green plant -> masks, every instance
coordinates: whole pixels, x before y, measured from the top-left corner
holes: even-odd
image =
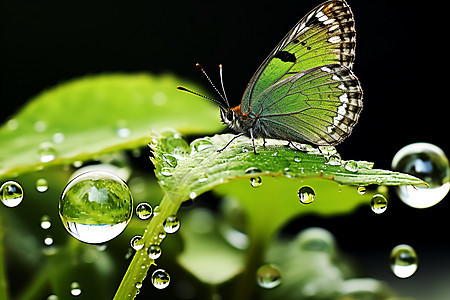
[[[115,299],[133,298],[149,279],[144,280],[152,266],[170,264],[164,257],[177,258],[177,268],[193,277],[197,284],[210,287],[204,298],[219,292],[245,300],[259,292],[254,278],[257,268],[279,250],[278,246],[293,243],[274,240],[274,235],[288,222],[299,216],[313,213],[328,216],[347,214],[357,207],[369,203],[375,192],[357,193],[357,187],[372,185],[420,185],[425,183],[409,175],[372,168],[373,163],[341,160],[334,148],[309,149],[303,153],[285,146],[286,142],[268,140],[266,147],[258,146],[259,155],[254,155],[250,141],[245,138],[238,139],[223,152],[216,152],[233,136],[226,134],[197,139],[189,145],[181,134],[207,134],[220,130],[216,106],[176,91],[177,82],[172,76],[153,77],[145,74],[131,75],[115,74],[89,77],[64,84],[39,95],[0,129],[0,176],[2,181],[14,179],[24,187],[24,201],[15,209],[1,207],[2,234],[9,254],[26,270],[34,269],[29,278],[21,278],[27,288],[12,291],[20,299],[35,299],[53,293],[62,299],[69,297],[69,283],[80,283],[83,292],[80,297],[107,299],[115,295]],[[136,202],[149,202],[160,207],[149,223],[134,218],[121,237],[109,243],[107,251],[80,242],[67,235],[60,223],[56,212],[58,199],[72,171],[72,166],[91,161],[112,164],[132,175],[129,182]],[[183,203],[195,201],[201,195],[210,191],[218,198],[225,198],[223,207],[216,212],[201,215],[202,210],[194,209],[181,215],[182,233],[166,238],[162,236],[164,220],[176,214]],[[225,218],[233,206],[245,220],[228,220],[226,224],[244,225],[248,244],[246,250],[239,250],[229,245],[219,234],[220,217]],[[147,143],[151,148],[156,177],[136,166],[130,168],[133,151],[145,151]],[[123,278],[123,256],[130,237],[141,233],[144,247],[136,252]],[[37,225],[45,215],[52,220],[52,239],[56,242],[49,247],[35,245],[48,233]],[[315,201],[308,205],[299,203],[297,192],[304,186],[311,186],[315,192]],[[0,299],[8,299],[5,259],[0,260]],[[163,257],[155,261],[147,256],[150,245],[159,245],[164,239]],[[350,267],[342,260],[323,267],[337,268],[344,278],[351,278]],[[36,180],[43,178],[48,182],[49,190],[42,193],[35,191]],[[331,243],[327,253],[336,259],[335,246]],[[324,261],[313,257],[309,262],[313,265]],[[298,282],[308,283],[308,277],[302,274]],[[210,223],[211,230],[195,230]],[[0,246],[0,256],[4,258],[4,248]],[[336,291],[322,299],[332,299]],[[386,287],[379,294],[390,294]],[[224,290],[227,285],[234,285],[232,290]]]

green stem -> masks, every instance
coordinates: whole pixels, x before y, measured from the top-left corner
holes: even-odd
[[[3,228],[2,224],[1,213],[0,214],[0,299],[5,299],[5,300],[9,299],[8,290],[5,261],[5,256],[3,244]]]
[[[115,295],[114,300],[134,299],[137,294],[138,290],[136,287],[136,283],[143,282],[151,265],[155,264],[153,260],[148,257],[147,251],[149,246],[153,244],[160,244],[163,240],[159,237],[161,232],[164,232],[163,227],[163,223],[168,217],[177,213],[181,202],[180,195],[176,194],[165,194],[159,206],[159,212],[155,215],[154,215],[147,228],[142,238],[144,242],[144,247],[136,252],[129,266]]]

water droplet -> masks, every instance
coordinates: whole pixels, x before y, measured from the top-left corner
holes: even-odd
[[[131,130],[129,128],[125,127],[119,127],[118,129],[117,127],[116,133],[119,138],[128,138],[131,134]]]
[[[272,264],[267,264],[258,268],[256,274],[256,279],[259,286],[266,289],[271,289],[276,287],[280,285],[281,283],[281,273],[277,266],[276,266]]]
[[[262,185],[262,181],[261,177],[252,177],[251,179],[250,177],[250,182],[252,187],[256,188],[261,186]]]
[[[168,153],[162,155],[162,157],[163,161],[169,165],[170,167],[175,168],[177,166],[178,162],[177,158],[174,155],[170,154],[166,154]]]
[[[80,295],[82,291],[81,290],[80,284],[77,282],[72,282],[70,286],[71,290],[70,293],[74,296],[78,296]]]
[[[44,163],[49,162],[55,159],[56,151],[53,144],[49,142],[44,142],[40,144],[38,148],[38,152],[39,160]]]
[[[177,131],[169,130],[162,133],[160,134],[163,138],[162,142],[164,145],[167,152],[174,155],[178,158],[182,158],[183,157],[191,151],[190,147],[188,144]]]
[[[173,216],[170,216],[164,221],[163,226],[164,231],[169,234],[174,233],[180,228],[180,223],[178,219],[175,215],[171,215]]]
[[[297,162],[298,163],[302,161],[301,157],[294,157],[294,162]]]
[[[138,289],[142,288],[142,283],[140,282],[136,282],[135,285],[136,288]]]
[[[348,161],[346,161],[344,165],[345,170],[349,171],[350,172],[357,172],[358,170],[358,163],[356,161],[350,160]]]
[[[392,272],[399,278],[407,278],[413,275],[416,271],[418,267],[418,260],[417,255],[414,249],[408,245],[402,244],[393,248],[390,255],[390,264]]]
[[[153,244],[149,246],[148,250],[148,254],[149,258],[153,259],[154,260],[158,259],[161,256],[162,252],[161,247],[159,245]]]
[[[41,178],[36,181],[36,188],[38,192],[44,192],[48,190],[48,183],[46,179],[42,178]]]
[[[313,252],[322,252],[331,254],[335,251],[336,247],[336,243],[333,235],[329,231],[322,228],[316,227],[312,227],[303,230],[299,233],[296,239],[296,244],[300,250],[304,251]]]
[[[59,300],[59,297],[55,295],[49,295],[46,300]]]
[[[151,217],[152,213],[152,208],[150,204],[143,202],[144,203],[139,203],[136,208],[136,215],[137,215],[139,219],[144,220],[148,219]]]
[[[11,131],[16,131],[19,126],[19,125],[18,121],[14,119],[11,119],[6,122],[6,124],[7,128]]]
[[[160,171],[160,174],[164,176],[168,177],[173,175],[173,171],[172,168],[166,167],[162,167]]]
[[[396,189],[398,195],[403,202],[412,207],[419,208],[425,208],[430,207],[440,202],[447,194],[450,189],[450,171],[449,162],[444,152],[437,146],[427,143],[416,143],[406,146],[397,152],[392,161],[392,169],[413,175],[425,181],[429,186],[429,188],[424,187],[402,186]]]
[[[214,145],[213,144],[208,138],[200,138],[195,140],[190,144],[191,148],[191,151],[198,152],[209,148]]]
[[[130,245],[133,249],[137,251],[143,248],[144,246],[144,241],[142,240],[142,236],[138,235],[136,235],[132,237],[130,241]]]
[[[383,195],[379,194],[375,194],[371,200],[370,204],[372,211],[378,214],[380,214],[386,211],[388,202],[386,198]]]
[[[261,173],[262,171],[258,168],[254,167],[250,167],[246,169],[245,172],[247,174]]]
[[[359,186],[357,189],[357,193],[360,195],[364,195],[366,192],[366,187],[362,186]]]
[[[50,228],[51,226],[51,220],[49,216],[48,215],[44,215],[41,217],[40,224],[41,228],[45,230]]]
[[[36,132],[44,132],[47,128],[47,124],[43,121],[37,121],[36,123],[35,121],[34,128]]]
[[[52,245],[53,243],[53,238],[50,236],[46,236],[46,238],[44,240],[44,244],[48,246]]]
[[[158,289],[163,289],[167,287],[169,285],[170,281],[170,277],[169,275],[165,270],[161,269],[158,269],[154,271],[151,277],[151,281],[154,287]]]
[[[309,204],[313,202],[315,198],[315,191],[309,186],[302,186],[298,191],[298,197],[301,203],[305,204]]]
[[[23,199],[23,190],[19,183],[18,183],[14,181],[8,181],[4,183],[3,183],[1,187],[0,188],[0,194],[1,200],[5,206],[10,207],[15,207],[19,205],[22,201]]]
[[[132,196],[128,187],[124,181],[114,174],[103,171],[90,171],[76,177],[68,183],[63,192],[59,204],[59,214],[62,222],[67,231],[73,236],[81,241],[88,243],[103,243],[112,239],[119,235],[125,228],[131,219],[132,213]]]
[[[334,166],[338,166],[341,165],[341,158],[339,154],[337,153],[326,158],[326,164]]]
[[[65,137],[63,133],[55,133],[52,138],[52,139],[55,144],[60,144],[64,142],[65,138]]]

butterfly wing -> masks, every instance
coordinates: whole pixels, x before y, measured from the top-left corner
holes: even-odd
[[[304,70],[328,64],[340,64],[351,69],[353,64],[355,49],[355,29],[353,15],[349,7],[344,0],[331,0],[316,7],[296,24],[270,54],[254,74],[247,87],[241,102],[242,113],[249,113],[252,109],[252,105],[259,94],[272,85],[298,73]]]
[[[351,133],[353,126],[357,123],[362,107],[362,98],[363,94],[358,79],[348,67],[336,64],[314,68],[294,74],[276,83],[257,96],[254,103],[253,112],[257,115],[254,130],[260,133],[257,135],[297,142],[306,142],[318,145],[337,145]]]

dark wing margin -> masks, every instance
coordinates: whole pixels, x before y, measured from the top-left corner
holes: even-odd
[[[339,64],[351,69],[354,61],[356,40],[355,25],[354,19],[350,8],[344,0],[331,0],[323,3],[312,10],[296,24],[273,50],[257,70],[250,81],[243,96],[240,107],[245,114],[252,110],[252,104],[260,93],[276,83],[301,71],[328,64]]]

